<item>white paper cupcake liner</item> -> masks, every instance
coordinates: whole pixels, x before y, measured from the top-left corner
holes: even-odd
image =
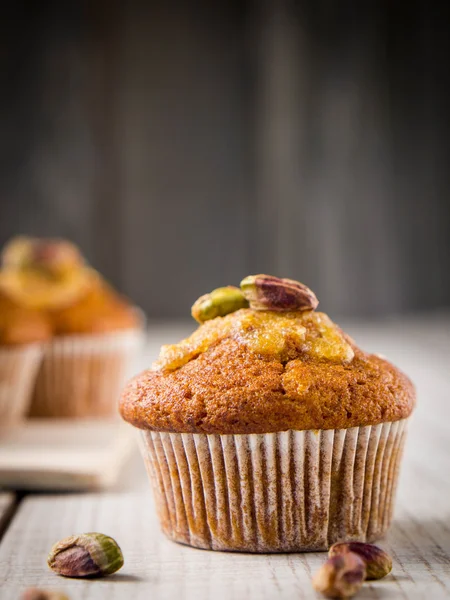
[[[98,335],[73,335],[56,338],[46,346],[41,367],[38,374],[29,416],[38,417],[97,417],[117,414],[117,403],[121,388],[128,377],[132,376],[131,367],[144,341],[143,329],[136,329]]]
[[[395,493],[407,424],[407,419],[396,422],[342,430],[294,431],[265,434],[233,435],[182,434],[142,431],[142,451],[153,487],[156,504],[163,531],[172,540],[204,549],[258,552],[294,552],[312,550],[327,550],[331,544],[341,540],[373,541],[384,535],[391,522]]]
[[[42,358],[42,348],[38,343],[16,347],[0,348],[0,427],[7,426],[20,421],[26,416],[29,407],[38,369]]]

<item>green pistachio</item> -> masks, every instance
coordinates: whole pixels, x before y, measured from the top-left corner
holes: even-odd
[[[99,533],[89,533],[80,535],[68,537],[55,544],[51,550],[47,562],[49,567],[58,574],[67,577],[99,577],[111,574],[120,569],[124,563],[123,556],[120,548],[113,538]]]
[[[389,574],[392,569],[392,558],[383,550],[376,545],[360,542],[340,542],[331,546],[329,550],[330,557],[339,555],[350,552],[358,555],[366,563],[367,579],[374,580],[380,579]]]
[[[233,286],[228,286],[215,289],[210,293],[202,296],[192,305],[191,313],[194,319],[200,323],[213,319],[220,316],[224,316],[240,309],[248,307],[248,303],[240,289]]]
[[[308,287],[303,284],[293,280],[261,274],[248,276],[242,280],[240,286],[243,294],[249,302],[251,309],[256,310],[287,311],[299,311],[312,310],[316,309],[318,305],[318,301],[315,295]]]

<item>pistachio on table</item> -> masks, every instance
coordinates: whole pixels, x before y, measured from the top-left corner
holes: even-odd
[[[200,323],[213,319],[220,316],[224,316],[240,309],[248,307],[248,302],[239,288],[232,286],[227,286],[215,289],[211,292],[200,297],[192,306],[191,313],[194,319]]]
[[[376,545],[360,542],[338,542],[331,546],[329,550],[329,556],[331,557],[344,554],[350,552],[358,555],[366,563],[366,577],[369,581],[383,578],[392,571],[392,558],[383,550]]]
[[[313,292],[306,286],[298,281],[261,274],[248,276],[242,280],[240,285],[243,294],[249,302],[251,308],[255,310],[290,311],[294,311],[315,310],[319,303],[317,298]]]
[[[21,597],[21,600],[70,600],[68,596],[61,592],[53,590],[48,590],[37,588],[29,588],[25,590]]]
[[[315,590],[330,598],[348,598],[356,594],[362,586],[366,577],[366,568],[363,560],[356,554],[350,552],[333,556],[326,561],[315,575],[312,582]]]
[[[124,563],[123,556],[120,548],[114,539],[101,533],[89,533],[80,535],[68,537],[55,544],[51,550],[47,560],[48,566],[58,574],[67,577],[99,577],[111,574],[120,569]]]

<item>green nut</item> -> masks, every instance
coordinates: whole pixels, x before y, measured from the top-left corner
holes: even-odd
[[[248,302],[239,288],[232,286],[228,286],[215,289],[211,293],[201,296],[193,305],[191,311],[192,316],[197,322],[202,323],[220,316],[221,317],[238,310],[249,306]]]
[[[377,546],[372,544],[354,541],[356,542],[340,542],[332,545],[329,551],[329,557],[336,556],[351,552],[358,555],[365,563],[366,567],[366,578],[372,580],[380,579],[389,574],[392,569],[392,558],[383,550]]]
[[[124,564],[123,556],[120,548],[114,539],[101,533],[87,533],[81,535],[68,537],[55,544],[51,550],[47,560],[48,566],[59,575],[76,578],[91,577],[99,577],[111,574],[119,570]]]
[[[287,311],[296,311],[315,310],[319,303],[317,298],[313,292],[308,287],[301,283],[290,279],[276,277],[263,274],[248,276],[241,281],[240,287],[245,297],[249,302],[251,309],[256,310]]]

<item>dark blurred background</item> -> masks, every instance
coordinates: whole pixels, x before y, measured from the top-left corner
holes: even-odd
[[[240,1],[93,2],[12,2],[3,7],[0,28],[1,93],[0,244],[16,233],[65,236],[79,244],[92,264],[154,317],[187,316],[194,298],[222,284],[236,284],[248,273],[264,272],[302,280],[316,291],[324,310],[343,315],[378,315],[450,306],[450,71],[449,5],[427,2]]]

